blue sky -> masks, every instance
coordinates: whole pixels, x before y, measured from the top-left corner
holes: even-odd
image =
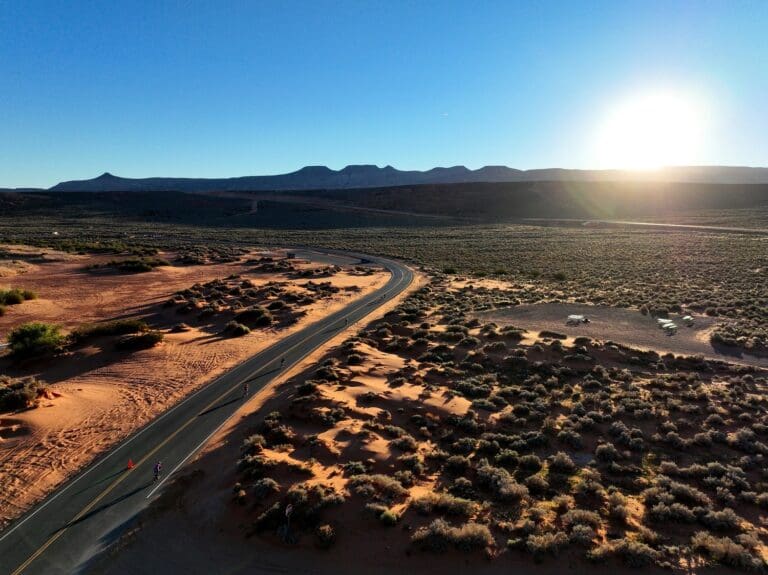
[[[519,168],[558,167],[607,167],[594,144],[596,130],[612,106],[635,95],[662,89],[704,102],[706,127],[684,159],[697,164],[768,165],[768,2],[583,1],[563,2],[292,1],[258,2],[104,2],[0,0],[0,186],[48,186],[62,180],[94,177],[105,171],[128,177],[165,176],[229,176],[288,172],[311,163],[337,168],[356,163],[390,164],[402,169],[425,169],[435,166],[504,164]]]

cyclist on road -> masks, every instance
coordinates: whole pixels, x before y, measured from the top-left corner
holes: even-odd
[[[161,473],[162,467],[162,463],[163,462],[159,461],[154,465],[153,470],[153,477],[154,477],[153,481],[155,481],[159,480]]]
[[[280,366],[281,370],[284,366],[285,364],[285,358],[283,358],[285,357],[281,358]]]
[[[243,399],[247,397],[249,393],[249,384],[247,381],[243,383],[242,393],[242,397]]]

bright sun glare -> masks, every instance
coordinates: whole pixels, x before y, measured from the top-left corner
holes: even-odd
[[[696,162],[698,149],[703,135],[705,117],[701,105],[692,98],[669,92],[658,92],[634,96],[609,110],[597,132],[597,160],[601,167],[637,170],[652,170],[668,165],[682,165]]]

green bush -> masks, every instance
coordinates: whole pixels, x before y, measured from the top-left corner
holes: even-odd
[[[0,305],[17,305],[22,303],[27,300],[36,299],[37,295],[33,291],[19,288],[13,288],[8,290],[4,290],[0,289]]]
[[[41,322],[30,322],[14,328],[8,335],[9,348],[14,356],[21,358],[36,357],[60,351],[65,341],[65,337],[61,334],[58,326]]]
[[[70,333],[70,339],[75,343],[81,343],[91,338],[114,335],[123,335],[139,333],[148,331],[149,327],[145,321],[137,319],[125,319],[99,323],[87,324],[78,327]]]

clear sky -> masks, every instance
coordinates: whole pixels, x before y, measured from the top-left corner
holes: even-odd
[[[611,154],[617,135],[652,126],[638,139],[667,141],[672,149],[652,162],[743,165],[768,165],[768,3],[732,0],[687,2],[665,1],[556,2],[488,1],[445,2],[411,1],[290,2],[153,1],[139,2],[0,0],[0,186],[48,186],[62,180],[89,178],[106,171],[126,177],[167,176],[227,176],[283,173],[311,163],[337,168],[356,163],[389,164],[402,169],[427,169],[434,166],[503,164],[515,167],[621,167],[628,157]],[[690,105],[696,112],[667,138],[660,131]],[[677,105],[653,104],[644,113],[642,101],[659,93],[672,95]]]

